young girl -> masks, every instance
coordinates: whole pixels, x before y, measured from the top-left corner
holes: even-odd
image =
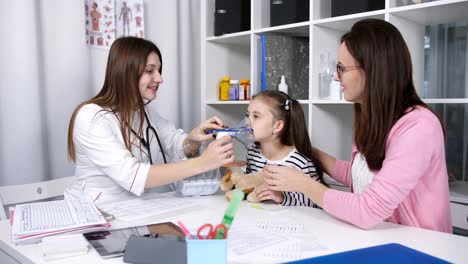
[[[247,157],[247,173],[261,171],[266,164],[273,164],[298,168],[307,175],[312,178],[323,183],[323,173],[320,165],[312,155],[312,147],[309,138],[303,111],[298,101],[290,98],[287,94],[277,91],[264,91],[254,97],[248,107],[247,114],[253,129],[256,146],[248,150]],[[290,206],[294,205],[307,206],[315,206],[315,204],[302,193],[296,192],[285,192],[269,190],[265,184],[254,189],[259,201],[272,200],[280,204]]]

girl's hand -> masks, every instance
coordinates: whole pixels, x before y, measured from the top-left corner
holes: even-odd
[[[292,167],[271,165],[266,165],[263,169],[264,180],[266,185],[268,189],[275,191],[299,192],[303,192],[304,188],[307,186],[308,182],[311,178],[306,175],[300,170]]]
[[[194,142],[201,142],[213,139],[213,134],[205,134],[205,130],[216,129],[223,129],[223,122],[217,117],[215,116],[202,122],[188,134],[188,139]]]
[[[260,201],[271,200],[272,200],[279,204],[282,204],[284,200],[284,196],[282,192],[280,191],[275,191],[268,189],[267,185],[266,184],[262,184],[254,189],[255,194]]]
[[[234,162],[234,144],[231,136],[225,136],[221,138],[210,143],[200,157],[205,165],[206,166],[211,169],[215,169],[230,163]]]

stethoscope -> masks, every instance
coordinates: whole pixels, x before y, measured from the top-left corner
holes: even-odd
[[[133,127],[131,130],[136,137],[140,140],[143,146],[147,149],[150,162],[151,165],[153,165],[152,154],[150,148],[150,137],[149,139],[150,130],[155,135],[160,149],[162,154],[163,159],[165,164],[167,164],[166,156],[157,132],[155,128],[151,125],[150,121],[145,110],[144,115],[147,123],[147,127],[145,133],[147,141],[145,139],[140,137],[133,129]]]

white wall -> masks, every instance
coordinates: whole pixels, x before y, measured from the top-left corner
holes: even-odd
[[[93,74],[90,66],[95,64],[90,58],[89,51],[85,43],[85,21],[83,1],[69,0],[45,0],[39,2],[40,15],[38,23],[42,27],[37,29],[42,34],[39,38],[41,42],[39,57],[42,62],[42,68],[39,73],[45,78],[41,88],[43,100],[41,104],[45,111],[44,128],[47,135],[47,148],[44,155],[49,155],[50,160],[49,169],[50,177],[55,178],[66,176],[62,174],[73,175],[73,166],[67,156],[67,138],[68,124],[71,114],[77,105],[94,94],[95,90],[91,83]]]
[[[0,94],[1,102],[0,107],[1,113],[0,126],[1,152],[0,159],[1,179],[4,180],[9,175],[15,174],[15,181],[24,182],[27,177],[35,178],[40,177],[47,171],[47,163],[43,162],[43,157],[46,152],[45,145],[40,143],[45,137],[42,124],[45,120],[42,114],[40,100],[34,99],[42,97],[43,79],[40,70],[43,66],[37,47],[41,45],[38,29],[35,22],[39,19],[38,7],[36,2],[23,0],[24,1],[3,1],[0,18],[2,40],[0,44],[1,58],[0,63]],[[18,161],[25,165],[18,167]],[[37,128],[32,131],[31,127]]]
[[[176,125],[187,131],[197,125],[200,120],[200,67],[199,63],[200,47],[200,1],[186,0],[153,0],[149,1],[145,1],[145,23],[146,37],[153,42],[160,48],[163,59],[163,78],[164,82],[158,91],[158,100],[151,104],[161,114],[166,118],[173,121]]]

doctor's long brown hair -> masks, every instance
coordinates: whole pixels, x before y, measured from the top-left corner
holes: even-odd
[[[76,117],[80,109],[87,104],[95,104],[107,110],[101,110],[114,113],[118,118],[120,122],[120,129],[127,149],[131,152],[131,141],[130,143],[131,128],[128,124],[133,124],[135,111],[139,112],[139,126],[136,133],[141,134],[144,121],[144,103],[139,90],[139,80],[145,69],[148,55],[152,52],[156,53],[160,60],[161,64],[160,72],[162,72],[162,59],[160,51],[154,43],[140,38],[130,37],[124,37],[115,40],[110,49],[107,64],[105,79],[101,91],[94,97],[80,104],[73,113],[70,122],[68,132],[68,155],[71,160],[76,161],[76,157],[75,148],[73,142],[73,130]]]
[[[346,47],[365,73],[366,79],[361,104],[354,103],[354,140],[359,151],[365,156],[369,169],[378,171],[382,166],[386,150],[386,142],[391,129],[397,121],[404,115],[407,109],[413,110],[415,106],[421,106],[433,111],[417,96],[412,77],[413,69],[409,50],[399,30],[388,22],[376,19],[365,19],[354,24],[351,31],[342,36],[341,43],[345,43]]]

